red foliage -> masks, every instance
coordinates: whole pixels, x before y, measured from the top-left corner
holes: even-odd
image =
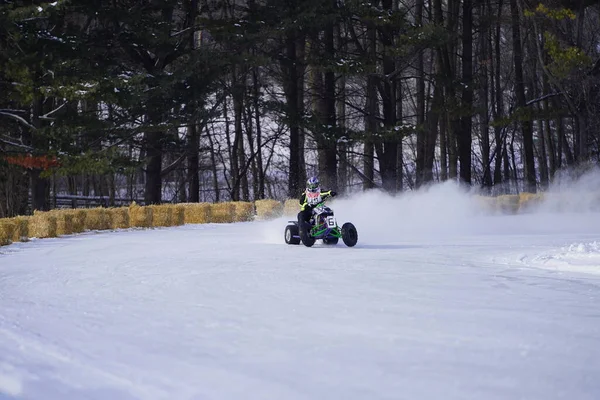
[[[43,155],[39,156],[34,156],[30,154],[20,154],[15,156],[6,156],[5,158],[9,164],[17,165],[29,169],[35,169],[46,170],[61,165],[56,157]]]

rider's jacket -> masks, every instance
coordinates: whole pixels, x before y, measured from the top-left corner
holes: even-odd
[[[331,190],[328,191],[321,191],[320,194],[315,197],[312,193],[305,191],[302,194],[299,200],[300,207],[302,212],[307,209],[311,209],[319,203],[332,196]]]

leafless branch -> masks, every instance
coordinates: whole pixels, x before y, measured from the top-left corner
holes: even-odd
[[[13,112],[0,111],[0,115],[3,115],[16,120],[22,124],[33,130],[37,129],[22,117],[18,115],[17,115]]]
[[[2,136],[4,137],[0,138],[0,142],[11,146],[21,148],[30,151],[34,151],[33,147],[26,145],[21,142],[15,142],[14,139],[6,136]]]
[[[39,119],[51,120],[54,118],[50,118],[50,115],[58,111],[64,107],[67,103],[66,101],[59,106],[53,110],[39,117]]]

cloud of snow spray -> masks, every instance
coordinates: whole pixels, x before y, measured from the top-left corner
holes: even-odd
[[[491,213],[474,191],[469,191],[452,182],[439,183],[420,190],[407,192],[394,196],[375,190],[357,194],[344,198],[336,198],[328,203],[334,209],[338,223],[353,222],[359,233],[359,242],[372,244],[401,241],[426,237],[449,238],[462,235],[549,234],[576,232],[600,234],[600,170],[596,168],[582,174],[561,174],[545,195],[545,200],[540,204],[519,215],[500,215]],[[283,243],[283,231],[287,221],[296,217],[284,217],[267,223],[262,227],[265,240],[270,243]]]

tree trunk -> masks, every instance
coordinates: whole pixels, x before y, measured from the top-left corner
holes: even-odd
[[[286,98],[287,112],[287,116],[290,133],[290,142],[289,146],[290,158],[288,177],[288,197],[293,198],[297,197],[301,191],[303,184],[301,177],[301,160],[304,156],[300,143],[300,130],[299,91],[303,89],[298,87],[299,79],[298,72],[297,47],[297,40],[296,35],[292,32],[288,32],[286,40],[286,56],[283,62],[284,78],[284,90]]]
[[[416,96],[416,114],[417,136],[417,146],[415,180],[415,184],[418,189],[424,183],[423,178],[425,174],[425,164],[428,132],[424,124],[425,120],[425,85],[424,62],[424,49],[419,49],[417,55],[415,76]],[[423,25],[423,16],[424,0],[416,0],[415,7],[415,25],[421,29]]]
[[[501,80],[501,69],[502,65],[501,50],[501,41],[502,35],[500,19],[503,7],[502,0],[499,1],[498,9],[497,23],[494,40],[494,51],[495,67],[493,76],[494,80],[493,86],[494,92],[494,119],[496,123],[494,127],[494,133],[496,146],[495,151],[494,180],[494,186],[502,184],[502,165],[503,159],[506,154],[506,138],[502,131],[502,127],[498,122],[503,118],[504,114],[503,88]]]
[[[329,67],[324,74],[324,85],[323,102],[326,124],[325,131],[325,141],[322,143],[323,147],[324,164],[321,170],[321,175],[323,184],[326,188],[338,190],[337,177],[337,135],[336,102],[336,81],[334,71]],[[335,55],[335,27],[333,22],[329,22],[324,32],[325,50],[325,58],[329,60],[333,60]],[[333,2],[335,8],[336,0],[329,0]]]
[[[479,93],[480,109],[479,117],[480,126],[481,148],[483,173],[482,182],[483,187],[489,189],[492,185],[490,150],[489,125],[489,116],[488,112],[489,106],[489,81],[488,76],[489,72],[488,65],[488,61],[491,57],[488,47],[489,39],[489,27],[488,22],[485,22],[488,17],[488,10],[485,0],[479,0],[478,8],[479,10],[479,20],[481,21],[480,44],[480,53],[478,58],[480,67],[480,89]]]
[[[258,68],[254,68],[253,73],[254,99],[254,113],[255,119],[257,152],[256,157],[256,166],[257,192],[255,192],[255,199],[265,199],[265,176],[263,168],[262,146],[262,131],[260,109],[260,103],[259,99],[261,95],[260,92],[260,83],[258,77],[259,72]]]
[[[456,94],[454,86],[455,76],[455,49],[452,41],[438,47],[439,57],[442,64],[444,87],[444,124],[446,127],[445,146],[448,156],[448,178],[455,179],[458,175],[457,134],[459,130],[459,121],[455,111]],[[458,21],[460,4],[458,0],[449,0],[448,5],[447,20],[444,24],[444,13],[441,0],[434,0],[433,4],[434,12],[434,21],[436,26],[443,27],[449,32],[453,33],[458,29],[457,25]]]
[[[516,105],[521,112],[525,112],[526,104],[525,88],[523,72],[523,53],[521,40],[520,21],[518,5],[516,0],[510,0],[513,46],[513,52],[515,71],[515,83]],[[533,133],[530,119],[526,117],[521,120],[521,126],[523,138],[524,159],[525,167],[525,180],[524,191],[531,193],[536,193],[536,182],[535,163],[533,145]]]
[[[150,131],[145,133],[145,151],[146,155],[145,188],[145,204],[148,205],[161,203],[162,184],[161,172],[162,166],[162,144],[161,140],[163,133],[159,131]]]
[[[472,114],[471,112],[473,105],[473,36],[472,31],[473,23],[472,0],[463,0],[462,48],[462,95],[461,100],[462,116],[460,122],[460,130],[457,136],[458,151],[458,155],[460,163],[460,180],[467,184],[471,185],[472,149]]]
[[[348,176],[349,176],[348,169],[348,159],[346,139],[347,139],[346,126],[346,107],[345,103],[346,99],[345,92],[346,80],[344,75],[339,77],[338,90],[340,94],[337,103],[337,108],[338,126],[342,140],[339,142],[338,149],[340,163],[339,164],[339,175],[338,188],[339,194],[345,194],[347,191],[349,181]]]
[[[383,189],[394,194],[397,190],[396,184],[397,180],[398,137],[401,137],[395,129],[396,121],[396,102],[395,84],[388,79],[385,79],[382,86],[383,90],[381,94],[382,102],[385,135],[381,149],[381,153],[377,155],[380,162],[380,167]],[[391,25],[387,24],[381,28],[381,39],[383,51],[383,63],[382,68],[384,76],[389,76],[394,73],[395,69],[394,55],[390,53],[394,43],[394,32]],[[390,13],[393,11],[393,0],[382,0],[383,9]]]
[[[215,202],[220,202],[220,192],[219,187],[218,172],[217,161],[215,151],[215,144],[212,138],[208,125],[206,125],[206,132],[210,147],[211,168],[212,176],[212,183],[213,189],[215,193]]]
[[[537,150],[538,154],[538,164],[540,168],[540,184],[542,189],[546,189],[549,185],[549,181],[548,160],[546,148],[544,128],[544,123],[542,119],[538,119],[538,146]]]
[[[189,194],[188,199],[189,202],[196,203],[200,201],[200,196],[199,198],[200,191],[199,168],[199,148],[200,142],[199,137],[198,128],[195,124],[191,124],[188,128],[188,145],[187,168],[187,181],[189,186],[188,191]]]
[[[342,72],[339,77],[337,91],[339,94],[336,100],[336,110],[339,134],[341,139],[338,144],[339,165],[338,168],[338,192],[341,196],[347,192],[349,180],[347,145],[346,118],[346,75]],[[337,30],[337,47],[339,51],[345,54],[347,50],[345,46],[343,38],[342,25],[338,23]]]
[[[402,191],[404,187],[404,173],[403,168],[404,164],[403,149],[404,132],[400,131],[397,141],[397,152],[396,169],[397,167],[396,185],[397,191]],[[393,83],[395,90],[396,121],[403,122],[403,99],[402,95],[401,72]],[[402,67],[400,59],[396,56],[395,66],[395,70],[400,71]],[[394,1],[392,6],[394,11],[396,12],[400,11],[400,2]]]
[[[247,199],[248,191],[248,185],[247,174],[241,170],[245,163],[243,132],[243,111],[245,88],[245,73],[239,68],[234,68],[234,72],[232,94],[234,117],[234,138],[232,146],[232,168],[231,166],[232,191],[231,196],[233,201],[238,201],[242,198]]]
[[[337,190],[337,149],[335,103],[335,76],[332,70],[323,70],[318,66],[313,66],[312,80],[313,98],[313,110],[315,123],[314,134],[317,145],[319,175],[322,187]],[[324,53],[318,50],[319,35],[315,34],[312,40],[311,48],[313,52],[313,59],[333,59],[334,53],[334,30],[333,23],[329,23],[323,31]]]
[[[377,121],[378,109],[376,79],[373,75],[367,75],[366,99],[365,134],[364,144],[363,167],[364,174],[363,181],[363,189],[370,189],[375,187],[374,180],[374,138],[378,130],[378,125]],[[376,32],[375,27],[369,24],[367,28],[367,45],[369,61],[369,65],[375,65],[376,61]]]
[[[48,178],[42,178],[40,175],[42,171],[36,168],[30,170],[30,177],[31,199],[32,210],[46,211],[50,209],[49,197],[50,183]],[[42,121],[39,117],[43,114],[43,106],[44,102],[42,96],[36,95],[33,100],[32,107],[32,125],[38,130],[31,133],[29,144],[35,149],[43,152],[47,151],[48,144],[46,139],[38,132],[42,127]]]
[[[424,151],[423,169],[421,179],[421,184],[427,184],[433,181],[433,167],[435,159],[435,148],[437,139],[438,125],[440,118],[440,111],[443,106],[443,100],[442,85],[438,81],[434,88],[433,99],[431,109],[429,112],[425,127],[426,138],[423,151]]]
[[[259,183],[259,178],[258,176],[256,151],[254,135],[254,96],[257,92],[254,86],[254,70],[252,73],[252,101],[246,101],[245,108],[245,113],[246,139],[248,142],[248,146],[250,157],[248,161],[250,163],[250,167],[252,174],[252,195],[254,200],[257,199]],[[248,201],[250,200],[249,193],[248,195]]]

